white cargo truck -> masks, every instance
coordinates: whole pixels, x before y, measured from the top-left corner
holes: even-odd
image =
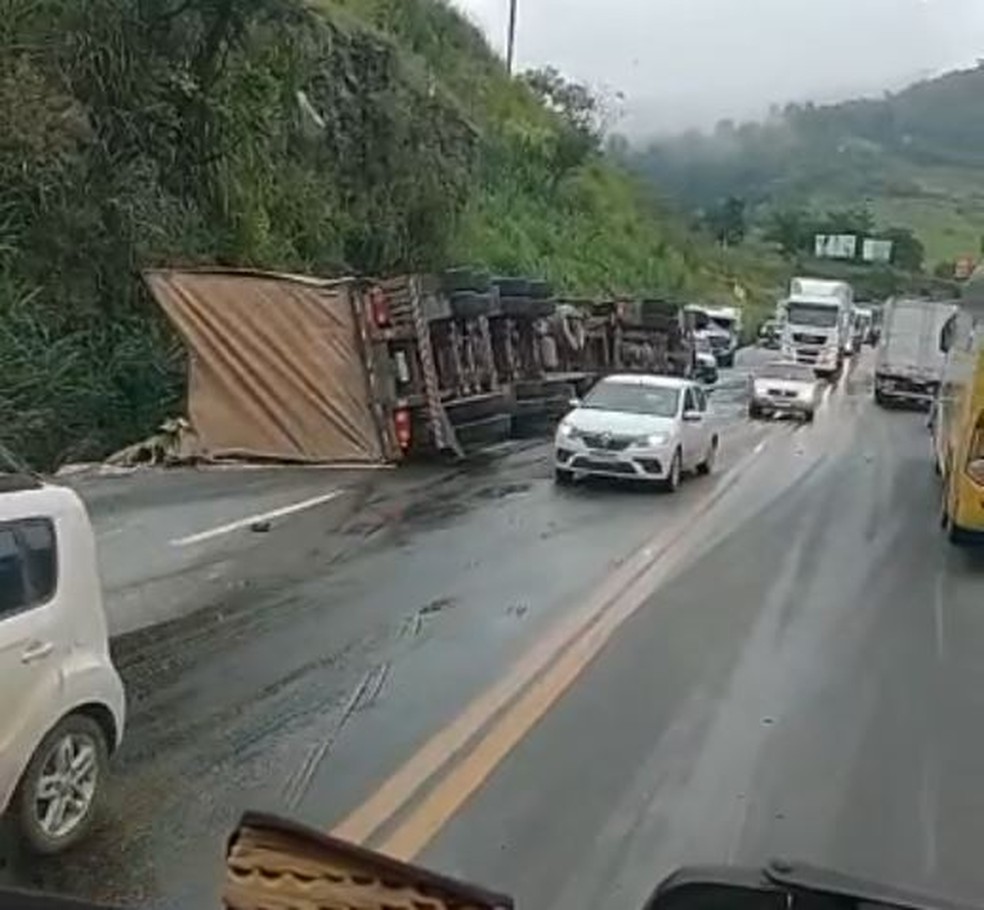
[[[945,358],[940,349],[939,341],[942,328],[957,308],[953,302],[905,298],[889,300],[884,309],[882,332],[876,357],[875,376],[875,399],[878,404],[884,406],[895,403],[929,406],[937,394]]]
[[[783,331],[783,352],[788,359],[813,367],[818,376],[833,377],[840,372],[844,359],[852,350],[853,289],[848,282],[797,277],[791,281],[789,295],[782,304],[785,320]]]

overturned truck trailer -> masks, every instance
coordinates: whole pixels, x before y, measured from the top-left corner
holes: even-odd
[[[414,423],[424,423],[438,447],[456,445],[440,403],[431,351],[420,352],[419,336],[423,293],[413,277],[392,283],[393,301],[379,285],[354,279],[322,280],[293,275],[222,269],[147,271],[144,277],[150,291],[182,338],[188,353],[187,412],[192,431],[182,445],[183,458],[202,460],[246,459],[271,461],[366,464],[397,460],[411,448]]]
[[[188,423],[192,430],[182,438],[180,457],[187,460],[237,459],[358,464],[394,462],[413,452],[460,451],[520,432],[542,430],[599,376],[614,371],[689,373],[691,353],[681,307],[671,301],[556,301],[545,282],[516,278],[493,279],[473,269],[452,270],[441,276],[408,276],[379,281],[356,279],[325,280],[296,275],[216,268],[193,270],[154,270],[144,273],[149,289],[183,339],[188,353]]]

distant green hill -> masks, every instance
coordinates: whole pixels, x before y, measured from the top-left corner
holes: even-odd
[[[820,210],[867,202],[880,227],[912,227],[925,246],[930,264],[965,254],[978,254],[984,232],[984,67],[947,74],[878,99],[864,99],[826,106],[790,105],[763,123],[720,123],[711,135],[690,134],[655,143],[634,157],[632,164],[658,184],[663,192],[692,207],[707,207],[730,195],[743,198],[759,213],[768,208],[805,204]]]

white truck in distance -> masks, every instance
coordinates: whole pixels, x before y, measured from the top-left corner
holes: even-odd
[[[736,353],[739,345],[742,323],[741,319],[742,313],[738,307],[705,307],[704,309],[714,330],[711,341],[719,366],[724,367],[733,367]]]
[[[791,282],[789,295],[783,303],[785,322],[783,330],[783,352],[788,359],[813,367],[817,375],[831,377],[839,374],[845,355],[851,353],[852,339],[853,289],[848,282],[795,277]]]
[[[940,337],[943,327],[956,311],[954,302],[912,298],[897,298],[888,302],[884,309],[882,334],[878,348],[875,371],[875,400],[881,407],[897,402],[929,407],[937,395],[946,358],[940,348]]]

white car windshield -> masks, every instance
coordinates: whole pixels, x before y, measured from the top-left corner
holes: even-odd
[[[679,389],[669,387],[636,383],[626,383],[602,381],[586,396],[580,407],[589,409],[606,410],[666,417],[672,417],[677,415],[680,397]]]
[[[782,363],[764,365],[757,373],[757,378],[791,381],[813,382],[815,378],[811,368],[800,364]]]

